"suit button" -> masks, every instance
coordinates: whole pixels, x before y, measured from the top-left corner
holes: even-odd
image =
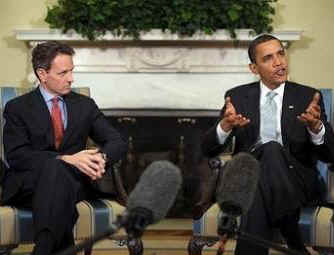
[[[295,167],[293,165],[289,165],[289,169],[293,169]]]

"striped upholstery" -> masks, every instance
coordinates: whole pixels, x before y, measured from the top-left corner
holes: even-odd
[[[325,207],[319,207],[315,208],[307,208],[303,209],[301,217],[300,224],[305,240],[309,241],[310,246],[324,247],[334,247],[333,216],[333,210]],[[322,162],[318,162],[318,168],[322,176],[326,182],[328,191],[327,196],[327,202],[333,204],[334,204],[334,174],[332,167]],[[334,121],[333,104],[333,89],[321,89],[324,101],[326,113],[329,122],[333,125]]]
[[[328,190],[327,201],[331,203],[334,203],[334,185],[332,185],[334,182],[334,174],[332,171],[328,171],[328,165],[323,163],[324,162],[318,162],[318,169],[328,185],[327,184]],[[333,125],[334,121],[333,104],[333,96],[332,89],[321,89],[324,101],[326,114],[330,123]]]
[[[315,208],[312,214],[311,215],[312,222],[311,226],[312,226],[310,235],[311,241],[311,245],[313,246],[324,247],[333,247],[334,245],[333,221],[333,210],[328,208],[322,207],[320,208]]]
[[[217,224],[219,212],[218,204],[214,204],[214,205],[210,207],[208,211],[199,219],[198,220],[194,220],[193,225],[193,233],[194,235],[203,236],[215,236],[217,233]]]
[[[301,215],[300,224],[301,230],[306,244],[310,246],[329,247],[334,247],[333,211],[334,210],[324,207],[311,207],[307,208],[303,208]],[[193,222],[193,230],[195,235],[213,236],[217,234],[217,222],[219,211],[217,204],[216,204],[210,208],[201,219]],[[334,203],[334,169],[331,171],[328,170],[329,165],[319,162],[318,167],[321,174],[324,178],[328,187],[328,191],[327,202]],[[332,96],[333,94],[332,89],[319,89],[322,93],[328,120],[333,124],[333,103]]]
[[[93,201],[83,201],[77,204],[79,215],[78,221],[74,228],[74,235],[76,240],[84,239],[107,230],[111,223],[117,217],[114,217],[124,209],[115,202],[107,200],[95,200]],[[33,239],[32,214],[30,210],[23,210],[6,206],[0,207],[0,246],[5,246],[26,243],[32,243]],[[2,131],[3,123],[3,110],[5,105],[10,99],[28,92],[35,88],[26,88],[2,87],[0,90],[0,126]],[[73,91],[88,96],[90,95],[89,88],[84,87],[80,88],[73,88]],[[0,153],[3,159],[3,151],[2,134],[0,137]]]
[[[74,228],[74,235],[76,240],[80,240],[85,239],[99,233],[106,231],[111,224],[116,219],[114,209],[117,204],[108,200],[95,200],[93,201],[83,201],[77,204],[79,215],[78,221]],[[31,243],[33,240],[33,230],[32,215],[31,211],[7,206],[0,207],[0,245],[6,245],[27,243]]]
[[[11,99],[24,94],[32,90],[34,88],[25,88],[7,87],[2,87],[0,90],[0,127],[2,131],[4,123],[3,116],[3,111],[6,103]],[[4,159],[3,138],[1,134],[0,136],[0,155],[2,159]]]

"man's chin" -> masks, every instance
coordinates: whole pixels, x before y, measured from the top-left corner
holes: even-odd
[[[275,83],[278,85],[280,85],[286,82],[287,81],[287,77],[286,76],[284,77],[280,77],[276,79],[275,78]]]
[[[265,85],[271,89],[275,89],[279,87],[281,85],[286,82],[287,79],[274,79],[276,80],[272,80],[269,82],[262,81]]]
[[[72,89],[71,88],[70,86],[69,88],[67,88],[62,91],[62,95],[66,95],[70,93]]]

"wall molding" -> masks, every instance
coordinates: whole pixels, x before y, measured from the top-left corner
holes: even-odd
[[[181,37],[175,34],[167,33],[169,32],[164,33],[158,29],[154,29],[149,32],[140,34],[141,41],[206,41],[210,42],[229,41],[233,40],[230,36],[228,30],[217,30],[214,34],[210,35],[206,35],[203,33],[197,33],[190,37]],[[64,34],[60,30],[56,29],[18,29],[14,31],[16,36],[16,40],[29,41],[60,40],[63,41],[88,41],[80,35],[73,31],[69,31]],[[273,32],[273,35],[278,37],[282,41],[288,42],[300,40],[302,31],[298,30],[284,30]],[[250,29],[240,29],[236,31],[237,39],[241,41],[252,41],[255,37],[254,35],[250,35]],[[115,36],[108,32],[106,35],[97,39],[97,41],[134,41],[128,37],[123,38]]]

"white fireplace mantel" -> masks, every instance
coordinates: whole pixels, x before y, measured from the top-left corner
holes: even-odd
[[[257,78],[248,71],[248,64],[247,47],[249,42],[254,39],[249,30],[237,30],[237,38],[240,44],[234,44],[227,30],[220,30],[212,35],[207,35],[199,33],[191,37],[180,37],[174,34],[166,33],[156,30],[142,34],[140,41],[134,41],[129,38],[116,37],[109,33],[95,41],[89,41],[73,31],[63,34],[60,30],[40,29],[15,29],[16,39],[27,42],[30,49],[41,41],[56,40],[72,45],[76,52],[74,59],[75,69],[74,86],[90,86],[92,96],[96,101],[100,108],[107,109],[137,108],[192,109],[216,110],[222,108],[224,92],[228,89],[240,84],[253,81]],[[277,31],[273,34],[287,45],[295,41],[300,40],[302,31]],[[31,70],[28,78],[32,83],[37,81]]]
[[[158,29],[154,29],[149,32],[142,33],[140,37],[141,41],[207,41],[231,41],[233,40],[227,30],[219,30],[211,35],[207,35],[203,33],[197,33],[191,37],[181,37],[176,34],[164,33]],[[87,39],[73,31],[70,31],[64,34],[60,30],[54,29],[19,29],[15,30],[16,38],[17,40],[30,41],[28,42],[50,40],[73,41],[87,41]],[[289,42],[299,40],[302,32],[297,30],[287,30],[285,31],[278,31],[272,34],[278,37],[281,41]],[[240,29],[236,31],[238,41],[251,41],[255,36],[250,34],[251,30],[247,29]],[[105,36],[98,38],[98,41],[132,41],[132,39],[128,37],[123,38],[115,36],[108,32]]]

